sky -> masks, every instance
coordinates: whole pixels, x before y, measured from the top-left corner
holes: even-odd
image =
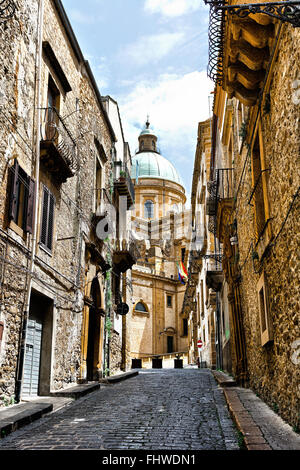
[[[138,146],[138,137],[149,115],[151,127],[158,137],[158,145],[162,155],[173,163],[180,175],[187,192],[188,200],[190,195],[197,138],[198,123],[210,117],[209,104],[214,86],[207,76],[208,48],[208,9],[203,0],[84,0],[62,0],[71,24],[85,58],[89,62],[102,96],[109,95],[118,102],[125,138],[128,142],[133,156]]]

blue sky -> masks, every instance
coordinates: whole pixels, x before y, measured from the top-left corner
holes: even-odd
[[[189,196],[191,185],[197,137],[198,122],[209,118],[209,96],[214,86],[207,77],[206,71],[208,58],[208,8],[202,0],[84,0],[63,0],[64,6],[85,58],[89,61],[102,95],[109,95],[118,102],[126,140],[128,141],[133,155],[138,144],[138,136],[149,113],[151,126],[157,133],[161,153],[172,162],[179,172]]]

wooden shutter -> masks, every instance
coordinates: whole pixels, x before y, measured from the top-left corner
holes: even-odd
[[[43,190],[43,202],[42,211],[41,232],[40,241],[42,245],[51,251],[53,243],[52,242],[53,237],[54,219],[54,215],[55,199],[51,192],[44,185]]]
[[[53,231],[54,223],[54,209],[55,201],[53,196],[50,192],[49,197],[49,203],[48,220],[48,224],[47,243],[47,247],[50,249],[48,250],[52,250]]]
[[[41,233],[40,240],[43,245],[46,246],[47,236],[48,208],[49,195],[48,191],[46,187],[43,187],[43,197],[42,214],[41,229]]]
[[[9,201],[9,219],[12,220],[16,221],[17,215],[18,202],[19,186],[19,165],[17,161],[15,160],[14,166],[10,168],[10,180]]]
[[[32,178],[28,177],[28,192],[27,207],[26,220],[25,231],[31,233],[33,232],[34,215],[35,205],[35,195],[36,187],[35,182]]]

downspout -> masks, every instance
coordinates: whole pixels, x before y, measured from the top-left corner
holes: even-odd
[[[41,71],[42,49],[43,26],[44,14],[44,0],[40,0],[39,5],[38,32],[38,38],[36,62],[36,88],[35,92],[36,96],[36,108],[37,113],[36,130],[36,150],[35,173],[35,194],[34,217],[34,222],[32,238],[32,244],[30,264],[28,284],[25,295],[23,318],[22,326],[21,341],[19,357],[17,369],[16,388],[15,398],[17,403],[21,401],[21,397],[23,376],[25,353],[27,326],[29,314],[31,291],[32,287],[32,279],[34,270],[37,241],[37,230],[39,195],[39,183],[40,161],[40,136],[41,114],[40,98],[41,90]]]

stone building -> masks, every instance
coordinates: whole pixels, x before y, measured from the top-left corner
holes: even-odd
[[[193,235],[190,246],[189,267],[189,278],[185,295],[184,308],[190,312],[190,358],[191,362],[196,362],[197,356],[204,366],[212,368],[221,367],[217,356],[218,344],[216,340],[218,333],[220,306],[220,300],[218,296],[219,288],[222,282],[222,265],[220,259],[220,250],[216,249],[214,236],[209,230],[209,215],[211,208],[209,202],[209,180],[211,149],[211,119],[198,124],[198,135],[193,174],[191,199]],[[197,340],[202,340],[202,347],[198,349]]]
[[[186,199],[185,191],[178,174],[172,163],[162,156],[157,145],[157,138],[148,121],[139,136],[139,148],[132,160],[132,175],[135,187],[135,207],[133,215],[133,232],[140,250],[140,256],[132,271],[132,306],[128,320],[130,324],[130,347],[132,359],[141,360],[140,364],[144,367],[152,367],[152,361],[156,356],[162,360],[163,367],[167,366],[174,367],[175,352],[186,353],[182,356],[187,363],[188,319],[182,315],[182,308],[185,286],[178,279],[178,263],[182,261],[185,265],[188,254],[188,234],[184,229],[184,211]]]
[[[216,5],[211,7],[209,75],[216,81],[212,123],[212,143],[210,177],[214,207],[211,213],[210,228],[222,250],[222,264],[226,290],[222,295],[225,304],[227,297],[230,326],[232,373],[239,382],[250,387],[287,421],[299,430],[300,391],[299,386],[299,294],[299,260],[297,256],[299,249],[299,196],[300,112],[298,95],[299,79],[300,29],[292,26],[298,16],[291,11],[284,21],[270,16],[263,8],[255,14],[245,7],[246,14],[241,18],[234,13],[229,16],[221,14]],[[220,33],[218,37],[211,33],[214,28]]]
[[[60,0],[19,1],[10,19],[0,24],[1,83],[0,126],[1,137],[0,150],[1,191],[0,196],[1,217],[0,238],[1,294],[0,327],[0,398],[19,400],[38,395],[46,395],[79,382],[98,380],[104,374],[109,373],[109,360],[119,346],[109,345],[110,327],[113,322],[114,306],[111,301],[114,290],[110,275],[118,264],[114,253],[121,251],[117,245],[117,230],[111,234],[101,230],[101,222],[107,214],[102,212],[104,202],[118,211],[118,188],[124,188],[124,181],[116,172],[116,135],[89,65],[84,58]],[[125,180],[125,193],[132,203],[129,191],[130,179]]]

